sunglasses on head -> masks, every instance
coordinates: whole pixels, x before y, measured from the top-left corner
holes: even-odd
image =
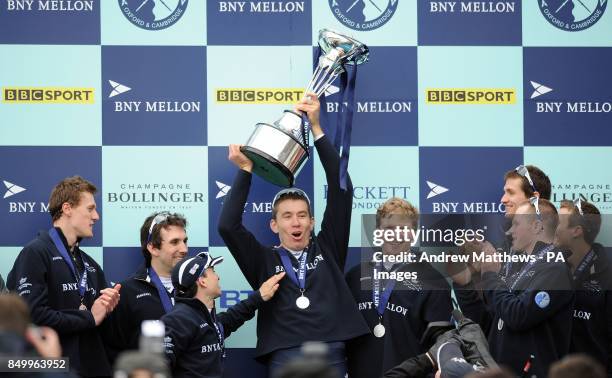
[[[282,190],[277,193],[273,199],[272,203],[273,207],[279,199],[285,195],[294,194],[304,198],[308,204],[309,207],[311,204],[310,200],[307,194],[302,190],[298,188],[288,188]]]
[[[522,165],[520,165],[514,169],[521,176],[526,178],[533,191],[536,192],[537,190],[526,166]]]
[[[149,228],[148,236],[147,239],[147,243],[149,243],[151,239],[153,230],[155,226],[162,223],[166,221],[171,214],[168,212],[161,212],[154,217]]]

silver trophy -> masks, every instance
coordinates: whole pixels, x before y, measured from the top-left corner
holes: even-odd
[[[267,123],[256,123],[254,131],[246,143],[240,150],[253,161],[253,172],[267,181],[279,186],[289,187],[294,185],[295,178],[309,156],[309,144],[308,140],[309,126],[302,115],[290,110],[285,110],[282,116],[276,121],[271,124]],[[345,64],[362,64],[368,60],[369,51],[367,46],[352,38],[330,30],[322,29],[319,33],[319,45],[323,54],[319,57],[318,64],[305,91],[316,93],[317,97],[321,96],[339,75],[343,73]]]

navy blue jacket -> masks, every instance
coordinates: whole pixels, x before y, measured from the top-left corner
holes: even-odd
[[[487,272],[482,275],[484,303],[479,298],[472,285],[462,287],[454,285],[456,295],[460,305],[466,316],[473,316],[483,322],[485,327],[490,325],[488,338],[491,354],[500,365],[505,365],[517,374],[521,372],[530,354],[536,356],[529,374],[539,377],[546,377],[550,365],[569,353],[574,297],[569,269],[565,262],[547,262],[543,260],[531,268],[518,283],[513,292],[498,273]],[[545,244],[539,243],[535,251],[542,249]]]
[[[159,320],[165,313],[158,291],[150,279],[146,268],[143,263],[131,277],[121,283],[121,300],[114,310],[104,322],[104,329],[103,336],[109,360],[112,365],[119,354],[124,351],[138,349],[142,320]]]
[[[594,244],[593,249],[596,254],[596,259],[591,267],[575,280],[574,285],[576,292],[576,298],[573,313],[573,319],[571,352],[588,354],[599,361],[607,368],[608,376],[612,376],[612,269],[609,252],[598,244]]]
[[[372,332],[347,342],[348,373],[351,378],[359,378],[380,377],[385,372],[411,357],[419,355],[428,349],[430,345],[421,345],[420,341],[429,322],[450,320],[452,308],[449,286],[440,273],[427,263],[406,264],[400,271],[417,273],[417,279],[397,282],[382,317],[382,323],[385,327],[385,335],[381,338],[375,337]],[[371,330],[379,323],[378,314],[373,302],[372,291],[373,284],[372,275],[373,264],[366,263],[350,269],[346,277],[349,287],[357,302],[361,313]],[[386,282],[381,282],[381,288],[385,287]],[[370,290],[361,290],[366,287]]]
[[[172,311],[161,318],[166,327],[165,350],[172,372],[173,377],[219,377],[223,376],[224,345],[220,342],[216,331],[211,313],[200,300],[194,298],[186,299],[177,297],[177,302]],[[216,314],[217,325],[221,325],[225,338],[235,331],[245,322],[253,318],[258,307],[264,303],[259,291],[254,291],[248,298],[233,306],[223,313]]]
[[[299,289],[287,275],[281,281],[275,296],[261,307],[258,315],[256,356],[262,357],[277,350],[299,346],[306,341],[345,341],[369,332],[346,283],[343,271],[347,254],[352,206],[352,184],[343,192],[339,185],[339,156],[327,138],[323,136],[314,143],[325,171],[328,184],[327,205],[318,235],[313,237],[308,248],[305,294],[310,300],[310,306],[303,311],[294,304],[300,293]],[[240,169],[222,209],[219,222],[219,232],[251,287],[255,290],[271,276],[285,270],[278,254],[273,248],[264,246],[242,225],[242,216],[250,187],[252,174]],[[295,258],[291,257],[295,270],[298,264]]]
[[[80,300],[77,281],[69,267],[56,248],[47,231],[40,231],[36,239],[27,244],[19,254],[7,279],[7,285],[11,291],[16,291],[29,305],[33,322],[37,325],[51,327],[59,334],[63,355],[70,358],[70,367],[81,376],[109,376],[112,372],[106,356],[103,344],[91,312],[79,310]],[[82,256],[88,273],[87,288],[83,303],[90,309],[102,289],[108,287],[103,271],[95,260],[75,246],[75,253]],[[57,229],[64,244],[68,250],[66,239],[60,229]]]

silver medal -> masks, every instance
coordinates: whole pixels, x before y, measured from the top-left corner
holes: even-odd
[[[384,325],[383,325],[379,323],[379,324],[374,327],[373,332],[374,336],[380,338],[384,336],[385,334],[385,329]]]
[[[296,299],[296,306],[301,309],[305,309],[309,307],[310,303],[309,299],[303,295]]]
[[[81,303],[79,307],[79,310],[83,311],[87,311],[88,310],[86,306],[82,303]]]

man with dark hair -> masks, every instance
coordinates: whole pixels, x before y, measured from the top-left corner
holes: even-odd
[[[160,318],[166,327],[165,352],[169,362],[173,377],[193,377],[197,376],[218,377],[223,376],[225,353],[225,339],[247,321],[254,317],[256,310],[273,297],[279,286],[279,282],[284,273],[274,275],[262,283],[261,287],[247,298],[223,313],[216,313],[214,300],[221,295],[220,279],[214,267],[223,261],[223,257],[211,257],[208,252],[199,252],[197,256],[180,261],[172,271],[172,281],[176,289],[177,305],[167,314]]]
[[[562,200],[560,208],[560,219],[555,241],[558,247],[567,249],[572,252],[568,260],[571,269],[576,296],[573,312],[573,319],[571,352],[588,354],[599,361],[607,369],[608,375],[612,376],[612,268],[609,254],[601,244],[595,242],[601,226],[601,216],[599,210],[591,203],[579,199],[574,202]]]
[[[507,172],[504,177],[504,193],[500,201],[505,205],[506,211],[506,215],[512,215],[516,210],[519,205],[527,201],[532,197],[538,197],[543,199],[550,200],[551,192],[551,183],[549,178],[542,170],[535,166],[531,165],[521,165],[516,168]]]
[[[49,209],[53,222],[53,227],[47,231],[41,231],[36,238],[25,246],[18,256],[8,277],[7,282],[9,289],[16,291],[30,306],[32,320],[36,325],[52,327],[58,333],[65,356],[70,358],[70,367],[83,376],[109,376],[112,371],[106,359],[105,351],[97,327],[115,307],[119,300],[120,285],[108,289],[106,279],[102,270],[96,261],[79,248],[79,244],[82,238],[91,238],[93,234],[93,225],[99,219],[94,198],[97,189],[92,183],[78,176],[63,179],[52,191],[49,201]]]
[[[219,222],[219,232],[251,287],[256,288],[271,275],[283,271],[287,272],[288,280],[284,282],[275,298],[261,308],[258,318],[257,333],[258,337],[256,353],[258,359],[266,361],[271,373],[300,353],[300,346],[306,341],[325,341],[329,347],[330,362],[343,376],[346,370],[345,355],[345,341],[369,332],[345,281],[343,271],[347,254],[352,206],[352,185],[347,178],[347,190],[343,191],[340,186],[339,173],[340,160],[337,152],[323,132],[319,123],[319,102],[315,94],[309,94],[294,108],[308,115],[318,155],[324,168],[328,185],[326,208],[318,235],[313,235],[314,221],[308,196],[300,189],[292,188],[279,191],[272,201],[273,217],[270,221],[271,230],[279,235],[280,245],[275,247],[265,247],[242,225],[242,217],[251,183],[253,162],[240,152],[239,145],[230,145],[229,159],[240,168],[222,210]]]
[[[137,348],[141,331],[141,323],[145,320],[157,320],[170,311],[174,304],[174,288],[171,278],[172,269],[188,252],[186,231],[187,221],[182,215],[165,212],[153,213],[146,218],[140,229],[140,235],[141,249],[144,259],[143,263],[131,277],[121,283],[122,287],[122,300],[107,321],[108,332],[105,333],[105,343],[107,347],[109,360],[112,364],[120,352]]]
[[[499,254],[489,251],[481,267],[483,298],[479,297],[470,284],[459,287],[456,291],[457,298],[462,309],[467,312],[474,313],[484,329],[489,329],[488,336],[492,356],[501,365],[506,365],[518,374],[531,354],[535,356],[531,373],[545,377],[550,364],[568,353],[570,345],[571,315],[574,297],[569,270],[563,258],[556,253],[552,259],[548,253],[556,252],[553,245],[543,242],[544,224],[538,200],[534,199],[518,206],[512,218],[512,225],[508,233],[512,236],[512,250],[516,252],[512,259],[502,267]],[[519,265],[516,269],[512,265]]]
[[[381,255],[352,268],[346,275],[347,282],[362,314],[372,332],[347,342],[347,353],[348,373],[351,378],[379,377],[386,371],[410,357],[416,356],[429,347],[420,342],[429,323],[448,320],[452,310],[450,287],[439,272],[428,263],[411,263],[407,264],[388,262],[387,257],[411,251],[411,241],[407,240],[386,241],[375,251]],[[409,228],[413,230],[418,228],[418,209],[404,199],[393,197],[379,207],[376,214],[376,228],[383,231]],[[408,275],[405,279],[384,279],[376,276],[386,273]]]

